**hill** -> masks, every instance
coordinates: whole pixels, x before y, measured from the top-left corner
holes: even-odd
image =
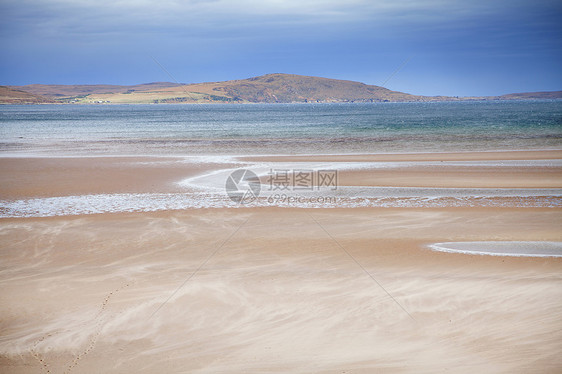
[[[390,90],[379,86],[367,85],[363,83],[343,80],[286,74],[269,74],[262,76],[241,80],[221,82],[196,84],[182,87],[187,91],[193,91],[228,98],[233,101],[241,101],[257,103],[261,102],[268,103],[313,102],[369,102],[392,101],[414,101],[423,100],[423,97]]]
[[[464,98],[441,96],[421,96],[390,90],[386,88],[352,81],[288,74],[269,74],[248,79],[192,84],[179,84],[167,82],[159,82],[129,86],[107,85],[41,85],[13,86],[9,88],[42,96],[48,100],[53,100],[59,103],[128,103],[132,104],[143,103],[268,103],[353,102],[417,102],[440,101],[481,100],[506,100],[562,98],[562,91],[550,92],[510,94],[501,96]],[[0,102],[6,102],[1,94]]]
[[[7,104],[33,104],[50,103],[54,103],[55,101],[42,96],[18,90],[4,86],[0,86],[0,103]]]
[[[10,88],[28,92],[36,95],[40,95],[54,99],[65,99],[79,97],[85,97],[89,95],[104,94],[113,94],[139,91],[156,90],[165,88],[181,86],[181,84],[166,82],[155,82],[153,83],[141,84],[132,86],[110,85],[52,85],[36,84],[21,86],[11,86]]]
[[[227,103],[282,103],[305,102],[375,102],[398,101],[427,101],[440,99],[412,95],[358,82],[287,74],[270,74],[247,79],[221,82],[213,82],[183,85],[166,82],[151,83],[132,86],[102,85],[40,85],[12,86],[12,88],[47,97],[62,103]]]
[[[558,99],[562,98],[562,91],[551,91],[547,92],[537,92],[517,93],[502,95],[497,97],[497,99],[502,100],[521,100],[544,99]]]

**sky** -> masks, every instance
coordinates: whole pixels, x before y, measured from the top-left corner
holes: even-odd
[[[0,85],[51,84],[135,84],[159,81],[175,81],[189,83],[242,79],[270,73],[288,73],[358,81],[418,95],[482,96],[521,92],[562,90],[562,1],[558,0],[401,0],[158,0],[0,0]]]

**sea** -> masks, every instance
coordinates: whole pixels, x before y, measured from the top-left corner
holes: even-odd
[[[34,155],[44,156],[177,155],[337,154],[516,150],[539,149],[559,149],[562,145],[562,101],[500,101],[401,103],[284,104],[102,105],[0,105],[0,156]]]
[[[322,173],[354,169],[402,168],[432,166],[461,167],[562,167],[562,160],[449,161],[440,163],[428,161],[388,162],[253,162],[241,160],[238,156],[259,155],[281,155],[403,153],[562,149],[562,101],[501,101],[410,103],[280,104],[134,105],[0,105],[0,157],[178,156],[173,159],[149,162],[208,163],[213,171],[178,181],[181,193],[131,193],[41,197],[15,200],[0,200],[0,218],[36,217],[209,208],[235,208],[272,206],[298,208],[417,207],[562,207],[562,190],[554,188],[451,188],[348,186],[329,185],[308,191],[278,191],[245,179],[250,173],[263,178],[277,170],[308,170],[318,177]]]

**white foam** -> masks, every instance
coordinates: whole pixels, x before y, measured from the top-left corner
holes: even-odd
[[[452,242],[436,243],[428,246],[433,250],[443,252],[477,255],[505,256],[520,257],[562,257],[562,242],[534,241],[477,241],[473,242]]]
[[[562,206],[562,199],[554,196],[534,196],[516,199],[509,197],[495,196],[489,197],[451,196],[407,196],[397,197],[390,193],[385,193],[380,196],[360,197],[339,190],[337,191],[311,191],[307,194],[303,193],[284,194],[276,191],[267,191],[254,201],[246,204],[239,204],[230,200],[224,191],[213,193],[208,192],[123,194],[107,194],[38,198],[14,200],[0,200],[0,218],[65,216],[73,215],[128,212],[145,212],[210,208],[243,208],[266,207],[299,208],[334,208],[393,207],[419,208],[484,206],[493,207],[541,207],[550,208]]]
[[[334,191],[329,185],[311,190],[278,190],[267,184],[262,184],[260,197],[251,203],[240,205],[230,200],[225,191],[225,183],[229,175],[235,170],[242,167],[251,170],[262,177],[274,170],[289,170],[306,169],[315,171],[322,170],[347,170],[371,168],[406,167],[410,165],[443,165],[439,162],[283,162],[268,163],[264,162],[250,163],[236,160],[236,156],[194,156],[172,161],[166,160],[154,161],[162,162],[212,163],[230,167],[209,172],[182,180],[179,184],[186,189],[185,193],[104,194],[75,196],[67,196],[0,201],[0,217],[39,217],[107,213],[128,212],[142,212],[207,208],[233,208],[256,207],[334,208],[385,207],[467,207],[478,206],[501,207],[562,207],[562,189],[500,188],[449,188],[403,187],[338,186]],[[551,160],[538,160],[538,162],[530,161],[512,161],[511,165],[530,162],[537,166],[551,165]],[[496,165],[505,161],[493,161],[489,165]],[[562,161],[554,159],[556,166]]]

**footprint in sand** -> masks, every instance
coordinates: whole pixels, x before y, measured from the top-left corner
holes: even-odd
[[[64,374],[68,374],[78,365],[79,361],[93,350],[102,330],[104,321],[102,317],[107,308],[109,302],[113,295],[127,288],[131,284],[127,283],[127,284],[108,293],[104,299],[98,311],[92,319],[96,324],[96,328],[92,337],[89,341],[86,348],[81,352],[77,354],[64,372]],[[52,332],[45,335],[40,338],[35,342],[30,350],[31,355],[40,363],[42,372],[49,374],[51,373],[50,366],[45,359],[37,350],[39,345],[48,338],[59,334],[64,331],[60,330],[61,331]],[[88,323],[86,321],[83,325]]]

